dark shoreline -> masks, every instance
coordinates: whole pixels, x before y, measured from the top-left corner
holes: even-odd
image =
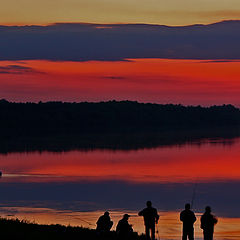
[[[207,107],[195,106],[186,106],[169,104],[165,105],[124,101],[119,102],[115,101],[92,103],[85,102],[79,103],[51,102],[41,103],[12,103],[5,100],[0,100],[0,153],[17,152],[44,151],[51,151],[56,152],[76,150],[108,149],[115,150],[131,150],[145,148],[154,148],[169,145],[180,145],[206,139],[223,139],[223,143],[230,144],[233,139],[240,136],[240,110],[232,105],[227,105]]]
[[[41,239],[48,240],[56,240],[54,239],[63,240],[73,240],[77,239],[90,240],[119,240],[119,239],[115,231],[112,231],[108,234],[101,237],[97,234],[96,230],[80,227],[66,226],[57,224],[47,225],[38,224],[29,222],[24,220],[0,218],[1,238],[5,240],[43,240]],[[139,236],[136,232],[130,240],[141,240],[145,239],[143,235]]]
[[[231,127],[221,128],[218,127],[210,129],[180,130],[176,130],[157,132],[143,132],[128,134],[119,133],[113,134],[95,134],[73,135],[57,135],[33,137],[24,137],[22,136],[10,138],[0,138],[0,154],[4,154],[18,152],[41,152],[45,151],[54,152],[64,152],[76,150],[82,151],[101,150],[135,150],[156,148],[166,146],[180,146],[187,144],[195,144],[200,145],[207,141],[208,141],[212,144],[218,144],[229,145],[234,144],[234,139],[240,137],[240,128]]]

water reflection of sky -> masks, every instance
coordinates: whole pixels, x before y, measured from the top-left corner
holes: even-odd
[[[85,227],[90,228],[96,228],[96,221],[103,212],[101,211],[79,212],[78,211],[56,210],[48,208],[14,207],[0,207],[1,215],[10,219],[17,217],[21,219],[26,219],[32,222],[36,222],[44,224],[52,224],[53,222],[57,224],[72,225],[76,225]],[[161,239],[165,240],[176,239],[180,239],[182,226],[179,220],[179,212],[163,212],[159,211],[160,218],[159,222],[158,227],[159,234]],[[240,235],[239,224],[240,226],[240,218],[224,218],[218,217],[219,223],[215,228],[215,239],[220,240],[235,240],[239,239]],[[137,212],[128,210],[128,214],[131,216],[129,220],[130,224],[132,224],[134,229],[140,233],[144,232],[143,219],[137,216]],[[109,212],[114,223],[113,228],[114,230],[118,221],[126,211],[119,211],[113,210]],[[200,228],[200,213],[196,213],[197,219],[195,226],[195,239],[198,240],[202,239],[202,231]]]
[[[240,208],[239,210],[240,195],[238,191],[240,184],[240,165],[239,161],[240,153],[240,142],[238,138],[233,144],[228,145],[219,143],[215,144],[205,143],[200,145],[194,144],[172,147],[165,147],[154,149],[146,149],[135,151],[102,151],[98,150],[85,152],[76,151],[61,153],[10,153],[6,155],[0,155],[0,164],[3,174],[0,185],[0,211],[2,216],[12,215],[43,223],[60,223],[86,226],[84,220],[94,225],[99,214],[107,209],[111,211],[116,222],[124,211],[135,215],[138,210],[144,207],[146,200],[151,199],[163,216],[161,223],[163,234],[167,240],[167,235],[174,239],[179,238],[178,234],[181,230],[181,224],[178,219],[178,213],[186,202],[190,202],[192,197],[194,187],[196,187],[196,195],[194,206],[195,212],[202,212],[206,205],[212,206],[214,213],[221,219],[216,229],[216,239],[239,239]],[[141,218],[132,217],[136,231],[142,231],[142,225]],[[199,238],[201,233],[198,225],[197,234]]]
[[[40,153],[36,152],[32,153],[13,153],[5,155],[0,155],[0,164],[5,176],[1,181],[11,181],[11,177],[18,177],[19,182],[28,176],[27,181],[40,181],[42,177],[46,177],[41,180],[50,181],[59,181],[90,180],[88,181],[111,180],[119,180],[131,182],[157,182],[190,182],[195,181],[206,182],[220,180],[240,180],[240,164],[239,160],[240,154],[240,141],[236,140],[234,144],[208,143],[199,145],[195,144],[193,145],[189,144],[172,147],[163,147],[161,148],[125,151],[96,150],[90,151],[75,151],[59,153],[54,153],[44,152]]]

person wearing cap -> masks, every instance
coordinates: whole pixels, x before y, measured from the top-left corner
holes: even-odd
[[[157,212],[157,209],[152,207],[152,203],[151,201],[147,201],[146,203],[147,207],[138,213],[139,216],[143,216],[144,220],[146,236],[147,239],[150,239],[155,240],[155,224],[157,224],[159,219],[159,216]],[[151,239],[150,236],[150,230],[151,232]]]
[[[205,209],[205,213],[201,216],[201,229],[203,229],[204,240],[213,240],[214,226],[218,221],[216,217],[215,216],[211,214],[211,207],[207,206]]]
[[[132,225],[128,223],[128,218],[129,220],[130,215],[126,214],[124,214],[122,219],[120,220],[119,221],[116,228],[116,231],[120,239],[129,239],[131,236],[133,232]]]
[[[100,216],[96,224],[97,224],[97,226],[96,230],[101,233],[108,232],[109,232],[112,226],[113,226],[113,222],[111,221],[109,212],[107,211],[103,214],[105,215]]]
[[[180,219],[183,223],[183,229],[182,236],[182,240],[187,240],[187,237],[190,240],[194,240],[194,228],[193,226],[196,220],[196,218],[194,212],[190,210],[191,208],[190,204],[188,203],[186,204],[185,205],[185,210],[183,210],[180,214]]]

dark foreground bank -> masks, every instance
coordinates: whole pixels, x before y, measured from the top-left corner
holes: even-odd
[[[99,236],[96,231],[96,230],[79,227],[66,226],[60,225],[43,225],[27,222],[28,221],[13,220],[1,218],[0,221],[0,225],[1,239],[8,240],[56,240],[54,239],[61,240],[73,240],[77,239],[88,240],[119,240],[119,239],[115,231],[110,232],[109,234],[104,236]],[[130,240],[143,240],[144,236],[140,236],[135,232]]]

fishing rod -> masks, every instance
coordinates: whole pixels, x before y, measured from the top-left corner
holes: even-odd
[[[196,197],[196,191],[198,183],[198,181],[197,179],[194,185],[192,197],[191,202],[191,208],[193,209],[194,202]]]
[[[77,217],[74,217],[77,219],[81,221],[86,223],[91,226],[95,226],[95,224],[93,224],[81,218]]]

